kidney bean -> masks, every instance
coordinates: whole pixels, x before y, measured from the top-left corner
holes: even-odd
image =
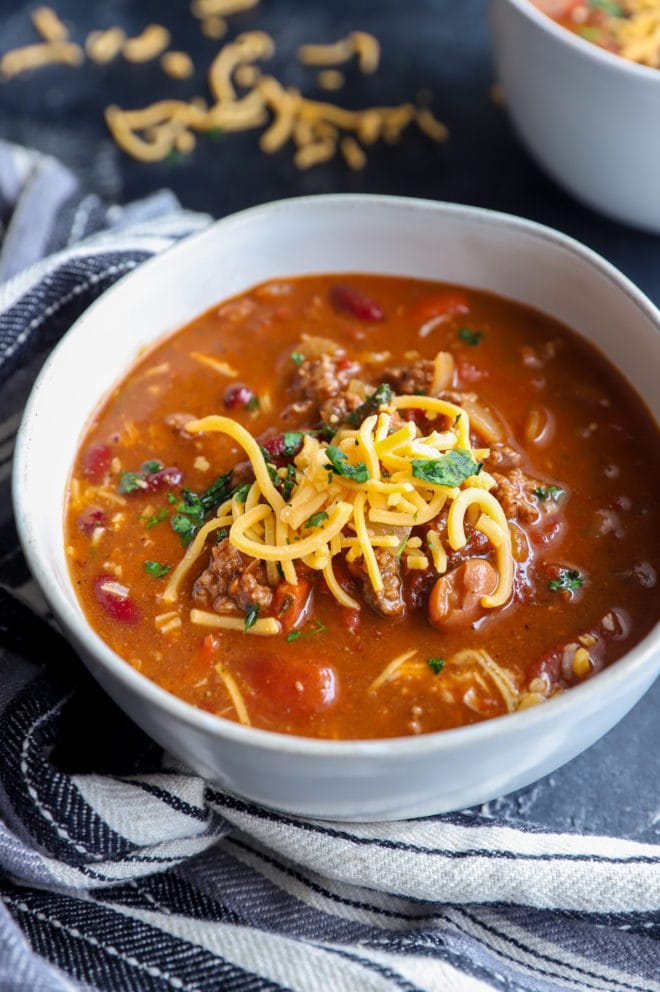
[[[155,493],[171,487],[180,485],[183,478],[183,473],[178,467],[173,466],[163,468],[144,477],[144,486],[140,486],[139,492],[146,493]]]
[[[334,284],[330,290],[330,301],[336,310],[346,312],[364,322],[382,322],[385,318],[385,312],[380,304],[363,292],[353,287],[343,284]]]
[[[465,628],[477,620],[483,611],[481,604],[481,597],[492,593],[497,585],[498,576],[495,568],[486,559],[474,558],[466,561],[436,581],[429,599],[429,619],[434,626],[445,630]]]
[[[298,445],[285,444],[285,439],[283,434],[279,434],[261,443],[261,447],[265,448],[272,460],[282,459],[286,460],[291,458],[298,454],[302,447],[303,437],[302,432]],[[292,432],[296,434],[301,432]]]
[[[106,475],[110,468],[112,457],[111,447],[105,444],[97,444],[88,449],[85,453],[82,460],[82,473],[84,477],[94,484],[99,485],[103,482]]]
[[[226,389],[224,396],[224,407],[229,410],[238,409],[246,409],[257,400],[256,394],[247,386],[243,384],[233,384]]]
[[[87,535],[91,535],[95,529],[106,526],[107,521],[106,512],[99,506],[93,505],[86,508],[78,517],[76,522],[80,531]]]
[[[113,574],[103,573],[96,577],[94,584],[94,594],[100,605],[111,618],[127,625],[135,626],[140,619],[139,610],[130,596],[129,590],[120,583]]]

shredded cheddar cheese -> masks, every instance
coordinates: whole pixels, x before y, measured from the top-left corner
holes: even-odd
[[[266,563],[269,583],[276,586],[280,570],[287,582],[297,585],[296,561],[323,574],[332,596],[342,605],[358,611],[360,604],[342,589],[333,571],[333,557],[344,553],[348,562],[361,559],[375,594],[384,590],[376,549],[387,549],[399,557],[406,547],[405,562],[409,569],[428,569],[431,561],[439,575],[448,568],[444,539],[454,552],[466,545],[465,518],[487,537],[495,551],[499,581],[494,591],[480,600],[485,608],[501,607],[511,596],[514,571],[510,532],[504,512],[492,491],[494,479],[478,470],[470,444],[470,418],[462,407],[429,396],[390,396],[373,415],[367,416],[357,428],[341,426],[330,442],[308,433],[293,463],[294,477],[286,502],[276,485],[282,476],[266,462],[261,448],[248,430],[227,416],[211,415],[184,425],[190,435],[224,434],[238,444],[250,461],[255,480],[241,503],[235,494],[218,508],[216,517],[202,526],[170,577],[162,598],[165,604],[176,602],[183,579],[204,549],[208,535],[222,527],[228,529],[228,540],[240,552]],[[388,434],[396,410],[417,409],[437,418],[440,429],[424,435],[412,420]],[[192,610],[193,623],[239,629],[243,621]],[[411,533],[416,526],[433,522],[447,508],[446,533],[436,526],[427,533],[427,548],[420,537]],[[280,624],[267,618],[258,620],[251,631],[258,634],[276,633]],[[444,476],[441,467],[448,460],[462,469]]]

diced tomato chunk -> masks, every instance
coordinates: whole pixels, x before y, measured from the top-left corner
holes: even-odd
[[[349,313],[358,319],[365,322],[382,322],[385,318],[385,312],[382,306],[368,295],[353,287],[343,284],[334,284],[330,290],[330,301],[336,310]]]
[[[469,303],[467,295],[463,292],[452,290],[448,290],[423,297],[415,306],[412,313],[412,318],[422,324],[436,317],[465,314],[469,312]]]
[[[354,634],[360,629],[362,618],[362,614],[361,610],[351,609],[347,607],[342,607],[342,621],[344,626],[350,633]]]
[[[246,660],[243,667],[243,677],[259,696],[265,708],[278,715],[305,716],[322,712],[336,705],[339,694],[338,678],[334,667],[311,660],[266,656]]]
[[[280,582],[275,590],[271,604],[270,611],[275,618],[279,620],[283,633],[287,634],[306,619],[311,609],[312,597],[312,590],[311,583],[307,580],[301,578],[296,586],[285,582]]]
[[[103,482],[106,475],[110,468],[112,458],[112,454],[110,446],[106,444],[97,444],[88,449],[85,453],[82,460],[82,473],[84,477],[94,484],[99,485]]]
[[[111,618],[127,625],[136,625],[140,619],[139,610],[130,596],[129,590],[118,581],[113,574],[103,573],[96,577],[94,584],[94,594],[100,605]]]

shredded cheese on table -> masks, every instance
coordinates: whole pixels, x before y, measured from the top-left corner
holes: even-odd
[[[491,491],[495,480],[478,470],[470,443],[469,414],[457,405],[429,396],[393,396],[355,429],[343,425],[329,442],[307,433],[300,451],[293,459],[295,477],[287,502],[277,488],[278,472],[266,463],[261,447],[248,430],[227,416],[213,415],[187,423],[184,428],[191,435],[223,433],[241,446],[251,464],[255,479],[243,503],[233,497],[218,508],[217,516],[202,527],[168,582],[162,598],[166,604],[176,601],[182,580],[203,551],[209,532],[228,526],[228,540],[238,550],[267,564],[269,581],[277,585],[279,568],[287,582],[297,584],[296,562],[323,573],[330,592],[341,605],[357,610],[361,605],[343,590],[333,571],[333,558],[345,553],[348,561],[362,559],[373,590],[380,593],[384,586],[375,549],[386,548],[399,556],[410,539],[405,559],[408,568],[426,568],[430,563],[420,538],[410,535],[413,527],[432,522],[447,507],[446,533],[434,527],[427,536],[429,555],[438,574],[447,570],[447,554],[443,541],[454,551],[466,546],[465,514],[494,546],[499,579],[495,592],[481,599],[486,609],[504,605],[511,595],[514,570],[509,527],[501,506]],[[395,410],[421,410],[444,428],[424,435],[412,420],[389,433]],[[474,468],[476,472],[449,486],[442,483],[434,468],[448,455],[466,465],[460,476]],[[243,621],[192,610],[192,622],[230,627]],[[276,633],[279,624],[264,617],[251,628],[254,634]]]

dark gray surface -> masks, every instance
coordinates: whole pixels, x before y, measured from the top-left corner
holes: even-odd
[[[164,186],[172,188],[186,207],[207,211],[218,217],[250,205],[289,196],[340,191],[389,193],[463,202],[506,211],[547,223],[581,240],[608,258],[660,304],[660,239],[613,223],[582,207],[552,184],[531,161],[511,130],[504,111],[489,99],[493,76],[488,44],[485,0],[379,0],[309,0],[262,0],[261,7],[231,19],[231,34],[256,27],[269,31],[278,43],[272,70],[285,82],[311,93],[312,73],[299,67],[292,56],[302,41],[332,41],[355,28],[374,31],[383,47],[381,70],[371,79],[351,74],[346,90],[332,98],[352,107],[401,102],[426,89],[433,93],[432,109],[451,128],[450,142],[440,147],[412,131],[398,147],[380,146],[371,150],[366,171],[354,175],[339,161],[300,174],[293,166],[290,147],[269,158],[258,151],[258,132],[230,135],[217,144],[203,139],[190,159],[151,165],[138,164],[117,151],[106,131],[101,111],[111,101],[125,107],[141,106],[162,96],[183,97],[205,92],[205,69],[218,45],[203,37],[185,2],[165,4],[152,0],[110,0],[102,5],[81,0],[59,0],[54,6],[69,21],[75,40],[83,40],[89,30],[118,23],[135,34],[149,21],[164,23],[172,30],[174,46],[191,52],[198,67],[194,80],[183,83],[166,79],[156,65],[67,68],[48,68],[0,85],[0,135],[59,156],[93,188],[109,199],[127,201]],[[487,805],[490,813],[520,818],[558,829],[611,834],[651,841],[660,836],[660,793],[658,753],[660,749],[660,683],[656,685],[639,705],[597,745],[538,784]],[[0,51],[35,40],[27,13],[37,4],[0,0]]]

